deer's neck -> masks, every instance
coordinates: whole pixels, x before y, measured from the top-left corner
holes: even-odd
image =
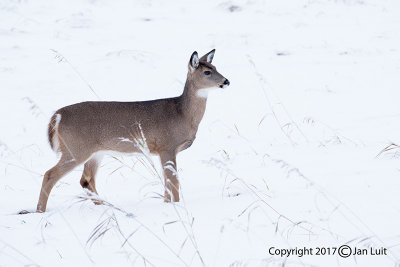
[[[206,106],[207,98],[201,97],[197,94],[197,90],[196,83],[188,78],[185,84],[185,88],[181,97],[182,113],[183,111],[184,116],[191,124],[197,128],[205,112]]]

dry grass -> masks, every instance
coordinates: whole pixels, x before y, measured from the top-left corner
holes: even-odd
[[[106,209],[104,213],[105,218],[93,229],[87,241],[87,245],[91,246],[99,239],[103,237],[112,230],[118,234],[121,238],[121,248],[127,246],[142,260],[145,265],[154,266],[154,264],[133,245],[130,241],[133,236],[140,231],[144,231],[154,238],[164,247],[179,260],[179,262],[185,266],[191,266],[192,264],[183,259],[180,253],[189,243],[194,251],[194,255],[198,258],[202,266],[206,266],[199,250],[193,228],[195,220],[187,208],[182,188],[180,188],[181,199],[181,203],[169,203],[173,209],[178,219],[164,223],[161,230],[165,233],[168,225],[176,224],[180,224],[186,236],[180,245],[178,250],[174,250],[171,245],[160,236],[149,226],[144,223],[137,217],[133,214],[103,199],[89,191],[86,191],[86,194],[79,196],[77,203],[86,201],[101,202]],[[131,135],[134,145],[139,148],[143,157],[139,157],[138,160],[158,184],[162,185],[164,191],[168,190],[163,182],[163,178],[160,174],[147,146],[146,140],[139,125],[140,134],[138,139],[136,134]],[[129,233],[124,233],[120,226],[116,212],[123,214],[127,219],[132,220],[136,223],[136,227]],[[161,200],[165,200],[164,196],[157,192],[152,192],[155,197]],[[163,168],[168,168],[178,175],[176,169],[170,163]],[[191,261],[195,259],[192,257]]]

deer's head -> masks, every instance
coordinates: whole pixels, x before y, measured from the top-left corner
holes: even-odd
[[[196,90],[198,90],[198,95],[205,97],[204,92],[209,89],[216,88],[224,88],[230,85],[229,80],[219,73],[214,65],[211,64],[215,53],[215,49],[214,49],[200,58],[199,58],[196,51],[192,53],[188,66],[189,70],[188,77],[195,85]]]

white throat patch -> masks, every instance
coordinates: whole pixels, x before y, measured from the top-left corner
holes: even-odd
[[[203,98],[207,98],[208,96],[209,91],[213,89],[211,88],[203,88],[205,89],[201,89],[197,90],[197,96]]]

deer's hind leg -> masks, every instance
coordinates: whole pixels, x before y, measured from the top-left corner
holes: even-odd
[[[84,166],[84,170],[81,178],[80,183],[83,188],[87,189],[92,192],[96,195],[98,195],[98,193],[96,189],[95,177],[97,173],[97,171],[101,161],[101,157],[94,155],[91,159],[86,162]],[[99,205],[99,204],[103,204],[102,201],[97,200],[93,200],[94,204]]]
[[[77,166],[82,163],[82,161],[78,161],[68,153],[63,154],[58,163],[52,168],[45,173],[43,180],[39,199],[36,212],[45,212],[46,210],[48,199],[51,191],[55,184],[65,175]]]

